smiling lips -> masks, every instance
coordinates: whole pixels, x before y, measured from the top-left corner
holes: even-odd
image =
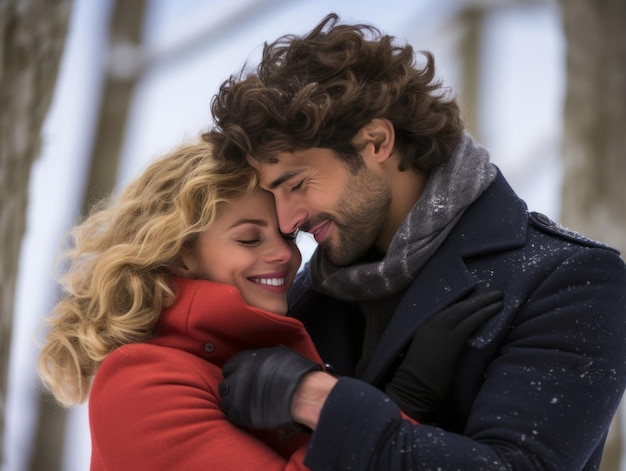
[[[264,285],[273,286],[282,286],[286,283],[284,277],[276,278],[268,278],[252,277],[254,278],[249,278],[251,282],[259,283]]]
[[[314,228],[310,232],[314,237],[318,244],[322,242],[326,239],[330,227],[331,221],[328,220]]]
[[[273,273],[268,275],[255,276],[249,277],[248,280],[258,285],[264,289],[278,293],[283,293],[287,290],[286,281],[286,273]]]

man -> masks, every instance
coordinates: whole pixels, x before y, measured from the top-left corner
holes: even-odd
[[[320,245],[292,290],[290,312],[305,323],[323,359],[334,366],[338,377],[316,370],[286,350],[257,351],[236,358],[224,368],[223,409],[239,423],[252,428],[273,428],[291,420],[313,430],[305,462],[312,469],[598,470],[607,429],[626,385],[626,268],[617,251],[560,227],[541,214],[529,212],[481,147],[465,132],[457,104],[434,80],[434,59],[426,52],[423,66],[416,65],[412,47],[399,45],[370,25],[342,25],[331,14],[304,37],[286,36],[265,47],[259,68],[232,77],[221,88],[212,105],[216,126],[204,137],[215,144],[220,156],[257,169],[262,187],[274,194],[282,232],[309,231]],[[406,354],[410,342],[426,341],[419,328],[437,312],[472,292],[505,291],[504,307],[477,330],[462,351],[448,393],[421,425],[405,420],[383,391],[400,404],[412,401],[415,371],[431,374],[438,359]]]

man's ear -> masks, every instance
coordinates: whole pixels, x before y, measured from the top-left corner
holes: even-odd
[[[395,142],[395,130],[393,124],[387,119],[377,119],[371,121],[361,128],[359,135],[359,140],[358,144],[362,145],[364,155],[370,155],[374,157],[375,161],[382,162],[388,159],[393,153]]]

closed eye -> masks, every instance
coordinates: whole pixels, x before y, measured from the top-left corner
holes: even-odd
[[[299,182],[291,188],[291,192],[295,192],[301,189],[303,185],[304,181],[305,180],[302,180]]]
[[[238,243],[244,246],[251,247],[253,247],[259,244],[260,243],[260,239],[256,238],[255,239],[239,240],[235,241]]]

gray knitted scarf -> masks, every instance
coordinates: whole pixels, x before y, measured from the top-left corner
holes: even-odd
[[[458,221],[467,207],[486,189],[496,176],[496,167],[489,162],[489,155],[486,149],[475,142],[469,134],[465,134],[447,163],[436,168],[430,174],[422,194],[392,239],[387,252],[382,259],[369,262],[358,262],[352,265],[342,267],[334,265],[327,257],[325,251],[319,246],[311,260],[311,275],[313,286],[316,290],[343,300],[354,301],[365,301],[383,298],[406,289],[426,262],[438,248]]]

